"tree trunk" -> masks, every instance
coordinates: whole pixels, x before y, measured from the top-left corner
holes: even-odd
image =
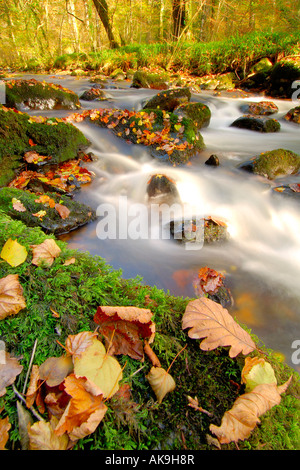
[[[109,20],[108,11],[108,6],[105,0],[93,0],[94,5],[106,31],[109,41],[111,49],[112,48],[117,48],[120,46],[119,45],[115,39],[113,34],[111,25]]]
[[[178,39],[185,25],[185,0],[173,0],[172,8],[173,22],[173,35],[175,39]]]

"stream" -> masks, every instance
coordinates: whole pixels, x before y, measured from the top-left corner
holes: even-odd
[[[230,313],[262,340],[266,346],[278,352],[292,368],[300,372],[300,354],[292,354],[300,350],[300,294],[299,285],[300,263],[300,229],[299,202],[271,190],[271,186],[300,182],[297,175],[277,179],[275,184],[262,178],[237,169],[238,165],[265,151],[281,148],[300,153],[299,126],[281,119],[288,110],[295,106],[292,101],[271,99],[279,108],[278,114],[272,115],[281,122],[281,132],[265,134],[230,127],[231,123],[242,114],[239,106],[246,101],[260,101],[267,98],[260,96],[238,97],[217,95],[213,92],[204,92],[199,94],[193,93],[191,101],[201,101],[209,106],[212,116],[209,127],[200,130],[207,148],[194,158],[189,165],[176,168],[152,159],[145,146],[128,144],[110,131],[86,122],[75,124],[91,142],[89,150],[99,158],[85,166],[95,174],[93,182],[83,187],[75,197],[78,201],[86,203],[96,210],[104,204],[112,205],[118,215],[120,199],[128,204],[128,208],[141,204],[147,207],[147,184],[152,175],[159,173],[169,177],[176,182],[182,202],[199,208],[205,214],[226,221],[230,235],[230,241],[222,245],[210,245],[191,250],[173,240],[150,236],[144,239],[133,239],[125,235],[112,239],[99,239],[97,230],[98,220],[60,238],[67,241],[70,247],[104,257],[113,268],[122,270],[123,277],[128,278],[142,277],[145,284],[154,285],[167,291],[174,295],[195,297],[193,281],[200,268],[206,266],[225,273],[225,279],[234,300]],[[143,101],[159,92],[155,90],[130,88],[130,82],[117,82],[104,91],[109,97],[108,101],[81,102],[83,109],[106,108],[141,109]],[[79,96],[92,86],[87,77],[23,75],[23,78],[33,78],[59,84],[76,92]],[[73,111],[30,111],[29,114],[63,117]],[[211,154],[218,154],[220,166],[211,168],[204,163]]]

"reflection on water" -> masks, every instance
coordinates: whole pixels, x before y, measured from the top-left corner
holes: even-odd
[[[113,135],[110,131],[85,122],[76,124],[92,142],[89,150],[98,156],[98,161],[86,165],[97,175],[91,185],[84,186],[76,198],[96,209],[103,203],[109,203],[118,210],[120,196],[126,196],[130,205],[137,203],[148,204],[146,193],[147,183],[153,174],[162,173],[176,181],[182,202],[191,204],[203,214],[225,220],[230,234],[230,241],[222,246],[207,245],[200,250],[188,251],[185,247],[170,240],[135,240],[127,239],[99,240],[97,236],[97,221],[63,237],[72,247],[102,256],[116,269],[121,268],[125,278],[142,276],[146,284],[155,285],[179,296],[194,296],[192,281],[200,268],[206,266],[225,272],[227,285],[231,290],[235,303],[230,312],[247,326],[271,348],[284,354],[287,362],[299,371],[299,365],[291,364],[292,342],[300,337],[300,301],[299,284],[300,262],[300,228],[299,205],[279,195],[274,195],[271,189],[272,183],[240,171],[237,166],[262,152],[282,147],[300,154],[299,135],[299,126],[281,120],[283,115],[295,105],[289,100],[273,100],[279,108],[278,114],[272,116],[281,122],[281,132],[274,134],[262,134],[230,127],[231,123],[242,114],[240,107],[246,99],[217,97],[210,93],[193,95],[192,100],[205,102],[210,108],[213,115],[209,127],[201,131],[207,148],[189,166],[176,168],[154,161],[143,146],[129,144]],[[154,95],[157,91],[131,89],[128,83],[122,82],[119,89],[108,89],[110,100],[99,102],[82,102],[83,108],[118,107],[124,109],[140,109],[144,100]],[[87,78],[45,76],[40,78],[61,84],[80,94],[91,86]],[[221,165],[217,168],[207,167],[204,163],[211,153],[218,154]],[[299,181],[299,176],[277,179],[276,185]],[[54,112],[48,111],[40,114],[64,116],[70,113],[66,111]],[[254,97],[245,101],[260,101],[263,97]]]

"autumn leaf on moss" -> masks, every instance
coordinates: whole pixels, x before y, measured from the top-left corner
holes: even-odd
[[[61,436],[65,433],[67,433],[71,440],[76,440],[82,438],[94,432],[103,418],[107,410],[106,406],[103,402],[103,396],[102,391],[100,388],[85,377],[78,377],[71,373],[64,381],[65,392],[71,396],[70,402],[68,404],[64,413],[60,419],[55,429],[55,433],[57,436]]]
[[[94,338],[91,345],[84,350],[79,357],[77,356],[73,356],[74,372],[78,377],[85,377],[98,386],[102,391],[105,398],[113,396],[119,390],[119,382],[123,376],[121,367],[118,361],[113,357],[108,355],[103,344],[98,339]]]
[[[10,266],[15,267],[21,265],[26,259],[28,254],[26,248],[20,244],[19,244],[17,240],[8,239],[4,245],[1,252],[1,258],[7,262]]]
[[[44,264],[50,267],[53,263],[55,258],[59,256],[62,251],[53,239],[46,239],[44,242],[38,245],[31,245],[32,250],[33,254],[32,264],[39,266],[39,265]]]
[[[147,380],[149,381],[150,385],[156,396],[158,403],[162,403],[163,400],[167,393],[171,392],[176,388],[176,384],[172,376],[164,369],[160,367],[152,367],[150,371],[146,376]]]
[[[54,387],[60,384],[65,378],[68,375],[73,371],[73,364],[71,356],[63,356],[57,357],[51,357],[47,358],[45,362],[39,366],[39,375],[40,379],[45,381],[49,387]]]
[[[49,422],[43,421],[39,421],[35,423],[30,427],[28,431],[29,439],[29,450],[67,450],[69,443],[69,439],[67,435],[58,436],[54,430],[57,424],[57,419],[53,416]]]
[[[5,447],[9,437],[8,431],[10,430],[11,426],[11,425],[9,422],[9,418],[7,417],[3,419],[0,419],[0,450],[6,450]]]
[[[256,386],[253,390],[238,397],[230,411],[225,412],[220,427],[212,424],[210,427],[211,432],[216,435],[220,443],[224,444],[232,442],[237,442],[248,438],[253,430],[260,421],[259,417],[268,411],[274,406],[279,404],[281,400],[281,396],[287,389],[292,377],[288,381],[279,387],[275,384],[263,384]]]
[[[35,199],[35,202],[38,203],[48,206],[51,208],[55,207],[56,202],[55,204],[54,198],[53,200],[49,195],[43,194],[37,199]]]
[[[11,274],[1,279],[0,280],[0,320],[1,320],[10,315],[15,315],[21,310],[26,307],[26,302],[23,296],[23,289],[19,281],[19,276],[16,274]]]
[[[88,347],[93,345],[94,339],[97,339],[98,334],[95,332],[88,331],[84,331],[75,335],[69,335],[66,340],[66,349],[69,355],[70,354],[75,360],[75,358],[79,358],[82,354]]]
[[[206,338],[200,343],[200,348],[205,351],[212,350],[216,348],[230,346],[229,353],[230,357],[234,357],[241,353],[246,355],[253,351],[256,347],[250,335],[244,329],[239,326],[231,316],[228,311],[219,304],[207,298],[203,297],[194,301],[189,302],[182,319],[182,330],[189,328],[188,334],[190,338],[197,339]]]
[[[13,209],[17,211],[18,212],[26,212],[27,209],[26,208],[21,201],[15,198],[12,198],[12,201]]]
[[[0,396],[2,396],[6,393],[6,389],[9,385],[13,384],[17,376],[22,372],[23,368],[18,359],[10,356],[9,353],[5,353],[5,359],[4,364],[0,364]]]
[[[55,209],[58,213],[62,219],[64,219],[68,218],[70,214],[70,210],[65,205],[59,204],[55,204]]]
[[[242,371],[242,383],[246,384],[246,391],[248,392],[253,390],[257,385],[264,384],[277,384],[277,381],[274,370],[270,364],[262,358],[254,357],[255,358],[245,357],[245,364]]]
[[[147,339],[149,343],[153,340],[155,332],[155,324],[151,321],[152,315],[151,310],[134,307],[121,307],[99,306],[93,320],[99,325],[99,330],[106,340],[106,347],[109,348],[109,354],[123,354],[128,355],[134,359],[143,360],[144,356],[144,347],[142,339]]]

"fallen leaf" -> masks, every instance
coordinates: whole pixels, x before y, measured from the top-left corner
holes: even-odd
[[[26,302],[23,296],[23,289],[19,282],[19,276],[16,274],[12,274],[0,279],[0,320],[1,320],[10,315],[15,315],[21,310],[26,307]]]
[[[46,239],[44,242],[38,245],[31,245],[32,250],[33,254],[32,264],[39,266],[44,263],[46,265],[50,267],[53,263],[55,258],[58,257],[61,252],[61,250],[53,239]]]
[[[20,438],[21,448],[23,450],[29,450],[29,443],[28,424],[30,427],[33,423],[33,421],[31,415],[28,410],[25,409],[22,404],[18,401],[17,401],[18,423],[18,430]]]
[[[173,378],[167,371],[160,367],[152,367],[150,371],[146,377],[150,384],[150,385],[156,396],[158,403],[162,403],[163,400],[166,394],[174,390],[176,386],[176,384]]]
[[[102,391],[100,388],[85,377],[78,377],[72,374],[64,380],[65,392],[71,396],[70,401],[64,413],[60,419],[56,427],[55,432],[56,436],[61,436],[65,433],[68,433],[70,439],[75,440],[80,439],[94,432],[97,427],[102,420],[107,410],[106,406],[103,402],[103,396]]]
[[[200,297],[204,296],[207,294],[212,294],[216,293],[223,284],[224,275],[220,273],[213,269],[206,266],[202,268],[198,271],[198,277],[194,280],[193,285],[196,295]]]
[[[95,332],[85,331],[74,335],[69,335],[66,340],[66,349],[69,354],[75,358],[79,358],[82,354],[88,347],[93,345],[93,342],[95,338],[99,335]]]
[[[230,357],[236,357],[241,351],[245,356],[257,348],[250,335],[236,323],[227,310],[217,303],[207,298],[203,297],[202,298],[189,302],[184,313],[182,321],[182,329],[190,328],[188,334],[190,338],[196,339],[207,338],[200,343],[200,348],[205,351],[212,350],[220,346],[230,346],[229,353]]]
[[[9,353],[5,353],[5,363],[0,365],[0,396],[3,396],[6,392],[6,387],[7,387],[14,383],[17,376],[22,372],[23,368],[18,359],[10,356]]]
[[[20,244],[19,244],[17,240],[8,239],[4,245],[1,252],[1,258],[6,261],[10,266],[15,267],[21,265],[26,259],[28,254],[26,248]]]
[[[122,378],[122,370],[120,365],[114,357],[108,355],[103,344],[97,339],[93,337],[92,344],[85,349],[80,356],[73,356],[74,370],[75,375],[79,377],[85,377],[98,386],[102,391],[105,398],[113,396],[119,390],[119,382]]]
[[[28,432],[30,444],[29,447],[30,450],[67,450],[69,443],[69,439],[67,435],[58,436],[54,431],[58,420],[54,417],[52,417],[50,422],[43,421],[39,421],[35,423],[29,428]]]
[[[18,212],[26,212],[27,209],[26,208],[21,201],[15,198],[13,198],[12,201],[13,209],[17,211]]]
[[[8,431],[10,430],[11,426],[9,422],[9,418],[7,417],[3,419],[0,419],[0,450],[6,450],[5,447],[9,437]]]
[[[26,405],[29,409],[34,403],[38,392],[40,380],[39,371],[39,367],[33,363],[31,371],[30,378],[30,379],[26,395]]]
[[[62,219],[64,219],[68,218],[70,214],[70,210],[65,205],[59,204],[55,204],[55,208],[58,213]]]
[[[242,370],[242,383],[246,384],[246,391],[249,392],[253,390],[257,385],[264,384],[277,384],[277,380],[275,375],[274,370],[270,364],[262,358],[254,357],[255,358],[246,357],[244,366]]]
[[[216,435],[220,443],[223,444],[234,442],[248,438],[252,431],[260,421],[259,417],[276,405],[280,404],[281,398],[281,394],[285,392],[291,380],[292,376],[286,383],[279,387],[274,384],[263,384],[256,386],[253,390],[238,397],[230,411],[226,411],[222,419],[221,426],[210,425],[211,432]]]
[[[45,381],[49,387],[54,387],[62,383],[66,376],[70,374],[73,370],[73,364],[71,356],[61,356],[59,357],[51,357],[47,358],[45,362],[39,366],[39,375],[40,379]]]
[[[64,266],[68,266],[76,263],[76,258],[73,257],[65,261],[66,262],[62,265]]]

